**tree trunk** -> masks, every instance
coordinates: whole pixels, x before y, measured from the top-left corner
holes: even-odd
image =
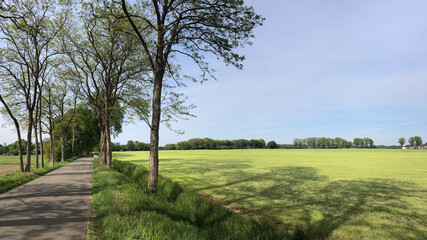
[[[101,125],[100,130],[100,134],[99,151],[99,160],[101,165],[105,165],[107,164],[106,159],[106,149],[105,142],[106,144],[105,134],[105,130]]]
[[[42,107],[41,98],[41,94],[40,97],[38,108],[39,109],[38,114],[38,121],[37,123],[39,127],[38,128],[39,133],[40,147],[40,153],[41,167],[44,168],[44,155],[43,146],[42,129],[42,121],[41,123],[42,116],[42,112],[41,105]]]
[[[51,166],[54,166],[55,162],[55,135],[54,131],[51,126],[50,130],[49,128],[50,140],[50,158]]]
[[[23,157],[22,144],[22,140],[20,131],[19,126],[19,124],[17,128],[18,142],[18,148],[19,156],[20,170],[22,174],[24,171]],[[17,124],[16,122],[15,125]]]
[[[111,143],[111,138],[109,125],[109,121],[108,117],[105,121],[105,146],[106,158],[107,166],[110,167],[111,167],[112,158]]]
[[[31,141],[32,135],[33,117],[33,112],[31,111],[29,111],[29,117],[27,137],[27,152],[26,159],[25,172],[30,172],[31,166]]]
[[[65,154],[65,141],[66,137],[64,132],[62,132],[60,137],[61,143],[61,162],[64,162],[66,157]]]
[[[82,156],[81,147],[81,141],[79,141],[78,144],[78,155],[81,156]]]
[[[159,135],[159,131],[161,112],[161,98],[162,82],[164,71],[157,72],[154,77],[154,84],[152,106],[152,121],[150,135],[150,146],[149,167],[149,171],[148,188],[153,191],[157,191],[158,173],[159,161],[158,157]]]
[[[9,115],[12,119],[15,125],[17,133],[18,139],[18,149],[19,157],[20,169],[21,173],[24,172],[23,156],[22,151],[22,142],[20,130],[20,126],[18,121],[17,120],[13,115],[10,109],[0,94],[0,100],[6,109]]]
[[[37,98],[35,111],[34,126],[33,125],[34,129],[35,149],[35,169],[38,169],[39,167],[39,152],[38,154],[39,149],[38,128],[39,118],[41,110],[40,108],[41,96],[40,96]],[[41,129],[40,130],[41,132]]]
[[[37,125],[38,119],[36,118],[34,122],[34,132],[35,136],[34,134],[35,142],[35,169],[38,169],[39,167],[39,158],[38,149],[39,151],[38,136]],[[36,115],[38,115],[38,113],[36,110]]]
[[[43,147],[44,147],[42,136],[42,132],[41,117],[41,112],[40,110],[39,120],[38,125],[39,123],[39,133],[40,145],[41,163],[41,167],[44,168],[44,151]]]
[[[75,154],[75,125],[73,122],[72,129],[72,155],[74,158]]]

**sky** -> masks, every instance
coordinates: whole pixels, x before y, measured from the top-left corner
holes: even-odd
[[[271,0],[265,1],[249,0],[246,4],[254,6],[256,12],[266,18],[264,25],[256,29],[253,45],[237,51],[247,56],[242,71],[226,65],[209,56],[211,66],[218,70],[215,74],[217,79],[203,83],[188,83],[186,88],[178,89],[188,97],[188,103],[193,103],[198,107],[191,112],[198,117],[172,124],[174,128],[185,131],[182,136],[162,126],[160,130],[160,145],[201,137],[208,137],[216,139],[257,139],[274,140],[279,143],[292,143],[293,138],[320,137],[340,137],[351,140],[357,137],[371,137],[377,145],[396,145],[399,137],[421,136],[427,142],[427,16],[425,12],[427,1],[419,0],[395,1],[391,0],[333,1],[304,0],[300,1]],[[124,124],[123,133],[112,141],[124,143],[129,140],[149,142],[149,129],[142,122]],[[15,141],[16,137],[11,127],[0,128],[0,143]],[[178,58],[179,62],[186,73],[194,73],[196,68],[188,59]]]

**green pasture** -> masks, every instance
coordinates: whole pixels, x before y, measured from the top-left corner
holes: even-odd
[[[427,150],[355,150],[344,149],[342,150],[209,150],[187,151],[160,151],[160,174],[190,188],[223,202],[234,208],[242,209],[247,214],[255,216],[266,216],[285,228],[292,229],[302,227],[309,239],[427,239]],[[148,152],[115,152],[114,156],[120,160],[134,162],[148,167]]]
[[[19,165],[19,158],[18,156],[0,155],[0,165]],[[34,165],[35,163],[35,157],[33,154],[31,157],[31,165]],[[23,158],[24,166],[26,162],[26,155],[24,155]],[[46,158],[45,161],[46,163]]]

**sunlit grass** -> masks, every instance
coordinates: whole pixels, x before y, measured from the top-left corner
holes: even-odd
[[[310,238],[351,239],[427,239],[427,150],[345,150],[276,150],[160,151],[160,174],[172,179],[189,188],[193,189],[238,208],[243,208],[247,213],[273,218],[291,228],[302,226]],[[118,152],[113,154],[120,159],[148,166],[148,152]]]
[[[90,229],[94,233],[89,235],[89,239],[183,239],[187,240],[222,239],[287,239],[291,238],[287,232],[274,228],[272,224],[266,221],[258,222],[250,218],[241,216],[229,211],[223,207],[199,196],[196,192],[181,188],[178,184],[166,179],[160,179],[157,192],[153,193],[146,188],[147,178],[147,171],[144,167],[135,165],[130,163],[114,161],[112,170],[100,165],[95,160],[93,175],[94,180],[92,190],[92,209],[95,221],[90,224]]]
[[[19,158],[20,157],[16,156],[0,155],[0,165],[19,165]],[[35,163],[35,157],[33,154],[31,157],[31,165],[34,165]],[[24,166],[26,162],[26,155],[24,155],[23,158]],[[40,156],[39,159],[41,159]],[[46,158],[45,161],[46,163]]]

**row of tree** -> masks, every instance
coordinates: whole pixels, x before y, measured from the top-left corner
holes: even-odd
[[[18,147],[18,143],[16,140],[16,142],[9,144],[0,144],[0,155],[12,155],[17,156],[19,153]],[[26,154],[26,148],[27,142],[24,140],[23,139],[21,143],[23,147],[23,154]],[[32,144],[31,149],[31,151],[34,151],[36,145]]]
[[[318,137],[311,137],[308,138],[301,139],[297,138],[293,140],[294,147],[298,149],[309,148],[321,149],[344,148],[374,148],[374,141],[370,138],[367,137],[363,138],[354,138],[353,142],[338,137],[334,138]]]
[[[410,147],[419,147],[423,145],[422,141],[423,142],[422,138],[419,136],[409,137],[408,142]],[[402,148],[405,145],[406,141],[406,139],[402,137],[403,138],[399,138],[398,142]],[[425,145],[427,146],[427,143],[424,144]]]
[[[112,143],[112,151],[149,151],[150,149],[150,144],[142,142],[129,140],[131,141],[126,142],[128,143],[123,145],[119,143]]]
[[[73,139],[71,148],[75,148],[76,126],[75,116],[79,105],[87,106],[96,120],[92,128],[97,130],[100,163],[110,166],[112,155],[111,137],[121,129],[114,129],[114,115],[122,112],[145,121],[150,129],[150,157],[148,189],[157,190],[158,167],[159,131],[161,121],[169,128],[172,121],[192,116],[189,112],[194,106],[185,104],[185,98],[172,90],[183,85],[183,79],[197,80],[180,72],[181,68],[175,61],[177,55],[188,57],[200,68],[201,82],[214,77],[205,56],[212,55],[238,68],[242,67],[243,56],[235,52],[235,49],[250,44],[254,28],[262,24],[264,19],[239,0],[209,1],[205,0],[183,1],[170,0],[136,1],[131,4],[125,0],[106,1],[100,0],[67,1],[53,0],[5,0],[0,3],[0,74],[2,81],[0,88],[0,100],[4,107],[4,111],[13,123],[17,132],[21,171],[30,171],[30,153],[24,168],[22,157],[21,127],[26,127],[27,152],[31,153],[32,137],[37,149],[43,149],[42,132],[49,134],[50,160],[54,163],[55,138],[59,138],[61,142],[62,160],[66,155],[67,139]],[[68,136],[70,128],[73,136]]]
[[[195,138],[179,142],[176,144],[167,144],[159,148],[163,150],[185,150],[208,149],[260,149],[264,148],[271,149],[283,149],[322,148],[362,148],[390,148],[397,149],[399,146],[387,146],[383,145],[375,146],[373,140],[367,137],[363,138],[354,138],[353,142],[338,137],[336,138],[314,137],[302,139],[295,138],[292,144],[277,144],[275,141],[271,141],[266,144],[264,139],[254,139],[248,140],[244,139],[232,140],[217,140],[205,137],[207,138]],[[128,141],[127,144],[112,143],[112,147],[113,151],[149,151],[149,144],[137,141]],[[409,146],[416,147],[422,146],[422,137],[416,136],[409,138]],[[400,148],[406,143],[405,137],[399,139]]]
[[[263,139],[254,139],[248,140],[244,139],[234,140],[216,140],[209,138],[195,138],[180,142],[176,144],[167,144],[159,148],[162,150],[185,150],[208,149],[246,149],[279,148],[279,146],[275,141],[271,141],[266,144]],[[137,141],[128,141],[127,144],[113,143],[112,144],[113,151],[149,151],[150,144]]]
[[[248,140],[244,139],[232,140],[216,140],[209,138],[194,138],[186,141],[182,141],[175,144],[168,144],[163,147],[163,149],[168,150],[184,150],[207,149],[261,149],[266,147],[266,142],[262,139],[254,139]]]
[[[30,155],[40,156],[40,165],[43,166],[44,156],[55,161],[59,161],[74,156],[89,154],[97,145],[99,137],[97,126],[93,127],[96,122],[91,110],[81,104],[75,109],[69,111],[64,115],[73,115],[72,119],[72,127],[62,130],[60,119],[56,117],[54,119],[55,127],[54,132],[61,132],[60,136],[55,136],[55,138],[44,139],[38,143],[43,148],[38,148],[35,143],[31,143],[30,150]],[[19,142],[17,141],[10,144],[0,144],[0,155],[12,155],[19,156]],[[21,141],[21,155],[27,155],[27,141],[23,139]],[[50,144],[51,139],[53,140],[53,149]]]
[[[111,165],[111,136],[120,133],[125,109],[142,119],[149,117],[148,102],[151,97],[148,90],[152,84],[148,77],[148,67],[137,38],[133,35],[131,26],[125,18],[116,16],[114,12],[122,12],[119,4],[110,5],[102,1],[83,1],[80,5],[67,1],[44,0],[40,1],[3,1],[1,7],[0,33],[3,46],[0,50],[0,73],[2,80],[0,99],[4,107],[4,111],[14,123],[18,138],[18,154],[20,159],[21,171],[30,171],[31,157],[28,153],[24,167],[22,155],[31,151],[31,144],[27,145],[25,151],[22,150],[21,127],[26,127],[27,137],[26,142],[31,143],[34,136],[35,147],[40,150],[34,152],[36,156],[35,167],[39,167],[39,153],[41,153],[41,167],[44,166],[44,153],[48,155],[52,165],[55,160],[56,139],[60,141],[61,160],[78,153],[76,147],[81,146],[93,148],[93,144],[82,143],[82,139],[96,138],[102,164]],[[188,113],[180,95],[174,93],[162,96],[165,103],[182,101],[177,105],[170,107],[166,103],[163,110],[171,115],[184,115]],[[47,133],[50,139],[48,152],[43,151],[42,133]],[[94,137],[89,137],[85,132],[89,132]],[[71,143],[68,150],[69,139]]]

